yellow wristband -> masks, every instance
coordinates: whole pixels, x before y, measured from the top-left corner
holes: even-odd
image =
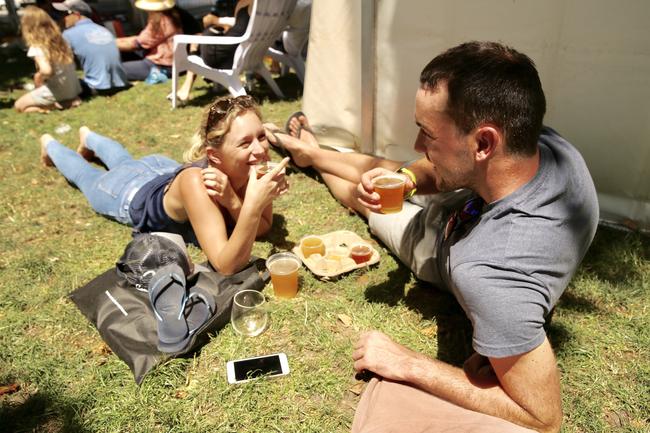
[[[405,167],[402,167],[397,170],[397,172],[402,173],[409,177],[412,182],[414,186],[406,195],[405,193],[405,198],[409,198],[413,196],[416,192],[417,188],[417,180],[415,175],[412,171]]]

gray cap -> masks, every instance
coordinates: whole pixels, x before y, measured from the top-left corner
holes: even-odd
[[[80,14],[88,16],[92,15],[92,10],[90,6],[82,0],[64,0],[66,1],[51,4],[57,10],[65,12],[71,11],[80,13]]]

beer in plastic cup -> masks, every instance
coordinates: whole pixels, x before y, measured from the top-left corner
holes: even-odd
[[[296,296],[298,289],[298,270],[301,266],[301,261],[295,254],[287,252],[275,254],[269,257],[266,262],[266,266],[270,273],[275,295],[282,298],[292,298]]]
[[[401,212],[403,203],[405,178],[397,174],[390,174],[376,177],[372,181],[374,190],[379,194],[380,198],[379,202],[381,206],[380,212],[386,214]]]
[[[255,165],[254,167],[256,172],[256,176],[258,179],[265,175],[267,173],[272,170],[280,164],[276,162],[267,161]]]
[[[303,255],[306,259],[313,254],[320,254],[321,256],[325,256],[325,246],[322,239],[317,236],[306,236],[301,240],[300,247]]]
[[[370,260],[372,256],[373,252],[369,246],[365,244],[356,244],[351,247],[350,252],[350,257],[358,264],[364,263]]]

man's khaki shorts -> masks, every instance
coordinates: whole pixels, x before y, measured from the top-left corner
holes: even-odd
[[[383,214],[371,213],[368,219],[368,223],[372,233],[376,236],[420,279],[442,287],[442,282],[438,262],[442,232],[452,211],[462,205],[469,197],[471,193],[467,189],[452,192],[429,195],[415,196],[405,201],[401,212],[392,214]]]

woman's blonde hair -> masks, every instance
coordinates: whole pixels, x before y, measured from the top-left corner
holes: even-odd
[[[24,10],[21,19],[21,29],[22,35],[27,45],[37,47],[41,49],[46,59],[53,64],[68,64],[74,61],[72,50],[64,39],[58,26],[44,10],[34,6],[27,6]]]
[[[245,95],[236,97],[228,96],[219,98],[207,107],[203,114],[202,121],[198,132],[193,136],[191,146],[183,155],[185,162],[193,162],[198,161],[206,157],[206,153],[207,147],[218,148],[222,145],[224,137],[228,133],[235,118],[247,112],[252,112],[262,119],[258,106],[251,96]]]

